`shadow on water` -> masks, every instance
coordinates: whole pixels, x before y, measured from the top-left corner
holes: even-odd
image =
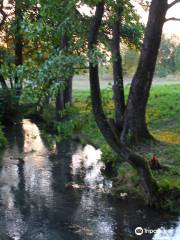
[[[178,240],[180,233],[180,221],[166,214],[153,211],[147,208],[140,202],[133,201],[127,198],[124,200],[114,198],[110,195],[112,183],[101,174],[101,169],[105,167],[101,161],[101,151],[96,149],[89,145],[84,147],[72,142],[64,142],[60,144],[56,144],[55,149],[56,154],[52,157],[47,148],[44,144],[40,134],[39,127],[29,120],[24,119],[21,125],[17,125],[9,129],[7,133],[9,144],[2,157],[3,164],[0,170],[0,240],[90,240],[126,240],[130,239],[157,240]],[[136,227],[142,227],[145,232],[141,235],[135,235],[135,231]],[[150,234],[145,231],[157,230]]]

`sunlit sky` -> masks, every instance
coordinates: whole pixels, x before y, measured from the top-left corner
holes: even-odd
[[[169,21],[165,23],[164,26],[163,30],[164,34],[169,35],[167,36],[178,35],[180,38],[180,21]],[[173,17],[180,18],[180,3],[175,4],[173,7],[168,10],[166,18]],[[148,17],[148,13],[147,13],[137,4],[135,4],[135,8],[136,8],[138,13],[142,16],[142,20],[145,24],[147,21]],[[172,0],[168,2],[170,3],[173,2]]]
[[[180,21],[169,21],[164,24],[163,32],[168,36],[176,35],[180,37]],[[142,17],[142,21],[145,25],[146,24],[148,17],[148,12],[145,12],[142,7],[138,4],[137,5],[136,0],[131,0],[131,1],[135,7],[135,10],[136,8],[138,14]],[[173,17],[180,18],[180,3],[175,4],[173,7],[168,10],[166,18]],[[83,12],[88,15],[91,15],[91,11],[90,10],[87,6],[83,5],[83,7],[81,7],[82,12]],[[170,3],[174,1],[175,0],[169,0],[168,2]]]

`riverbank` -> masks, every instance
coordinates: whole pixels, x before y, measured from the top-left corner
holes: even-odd
[[[52,105],[45,109],[40,117],[40,118],[44,120],[44,130],[42,134],[48,146],[52,149],[55,142],[61,142],[72,138],[84,145],[90,144],[102,150],[102,159],[106,164],[110,177],[113,177],[113,194],[121,198],[122,193],[126,195],[133,196],[142,198],[142,191],[139,186],[139,179],[134,169],[127,164],[114,153],[108,145],[97,127],[94,117],[91,110],[90,91],[74,91],[74,97],[73,107],[70,108],[64,113],[66,121],[60,123],[55,121],[56,116],[54,106]],[[144,156],[144,157],[148,162],[155,153],[159,161],[164,166],[166,166],[166,170],[153,171],[153,174],[159,184],[161,192],[166,193],[170,192],[173,189],[180,190],[180,161],[179,163],[180,155],[180,140],[179,136],[180,132],[180,123],[179,119],[180,107],[179,103],[180,95],[180,84],[153,86],[149,100],[147,110],[147,121],[151,132],[158,141],[159,142],[145,142],[137,146],[131,146],[135,151]],[[111,86],[110,86],[102,91],[103,104],[105,107],[105,111],[108,117],[112,118],[113,108],[112,93]],[[176,206],[180,204],[174,197],[169,195],[167,202],[163,204],[166,209],[174,210]],[[127,97],[128,91],[128,87],[125,88],[126,96]],[[30,117],[26,115],[25,118]]]
[[[179,101],[180,97],[180,84],[175,84],[171,85],[153,86],[152,88],[147,110],[147,120],[149,128],[154,137],[159,141],[158,143],[150,142],[145,142],[137,146],[133,146],[134,150],[143,155],[147,161],[151,159],[153,154],[156,154],[161,164],[166,165],[168,170],[153,171],[153,175],[157,180],[163,192],[167,192],[172,189],[180,189],[180,147],[180,123],[179,119],[180,109]],[[139,181],[135,171],[128,165],[119,159],[117,155],[113,153],[105,141],[99,130],[98,130],[93,116],[91,112],[89,92],[87,91],[75,91],[75,105],[81,113],[82,125],[80,136],[81,141],[85,143],[88,141],[102,150],[102,159],[108,166],[110,162],[118,175],[115,179],[115,192],[128,192],[132,194],[141,195],[141,190],[139,187]],[[112,95],[111,90],[105,89],[107,90],[103,90],[103,99],[106,113],[110,117],[112,117],[113,108]],[[173,211],[175,205],[180,203],[174,203],[174,197],[169,196],[169,198],[164,207]],[[127,94],[127,87],[126,89],[126,96]]]

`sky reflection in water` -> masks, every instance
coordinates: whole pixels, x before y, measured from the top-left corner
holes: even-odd
[[[3,165],[0,171],[0,239],[11,240],[79,240],[113,240],[128,239],[179,240],[180,232],[180,225],[177,220],[168,221],[166,217],[148,209],[140,209],[141,205],[137,205],[114,199],[109,195],[110,190],[112,186],[112,182],[104,177],[100,170],[105,167],[101,160],[101,151],[89,145],[76,147],[74,143],[57,145],[57,155],[55,159],[51,159],[50,154],[43,142],[38,126],[25,118],[22,123],[22,131],[17,131],[16,127],[12,132],[10,142],[8,147],[3,154]],[[134,233],[134,228],[141,226],[159,230],[153,235],[144,235],[137,238]],[[160,230],[161,225],[167,230],[166,234]]]

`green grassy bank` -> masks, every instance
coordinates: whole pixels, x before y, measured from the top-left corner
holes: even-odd
[[[163,85],[159,86],[157,85],[152,87],[147,109],[147,120],[149,128],[154,137],[159,141],[158,143],[150,142],[145,142],[137,146],[132,146],[136,151],[144,156],[148,162],[151,158],[154,152],[156,154],[161,164],[167,165],[170,169],[167,171],[153,171],[154,176],[158,181],[163,191],[167,191],[172,188],[180,189],[180,114],[180,84],[174,84],[170,85]],[[117,192],[128,192],[140,194],[141,190],[139,189],[138,178],[135,171],[128,165],[119,159],[119,157],[110,149],[97,127],[91,112],[90,99],[88,91],[76,91],[74,95],[75,101],[75,106],[80,113],[80,118],[77,120],[81,122],[81,127],[79,128],[82,142],[87,143],[91,143],[102,149],[102,157],[105,162],[112,162],[118,173],[118,177],[116,177],[115,189]],[[112,92],[109,87],[109,90],[103,90],[102,95],[106,113],[111,117],[113,116],[113,110],[114,108],[112,100]],[[170,199],[167,204],[169,208],[174,207]],[[128,94],[128,89],[126,89],[126,98]]]

